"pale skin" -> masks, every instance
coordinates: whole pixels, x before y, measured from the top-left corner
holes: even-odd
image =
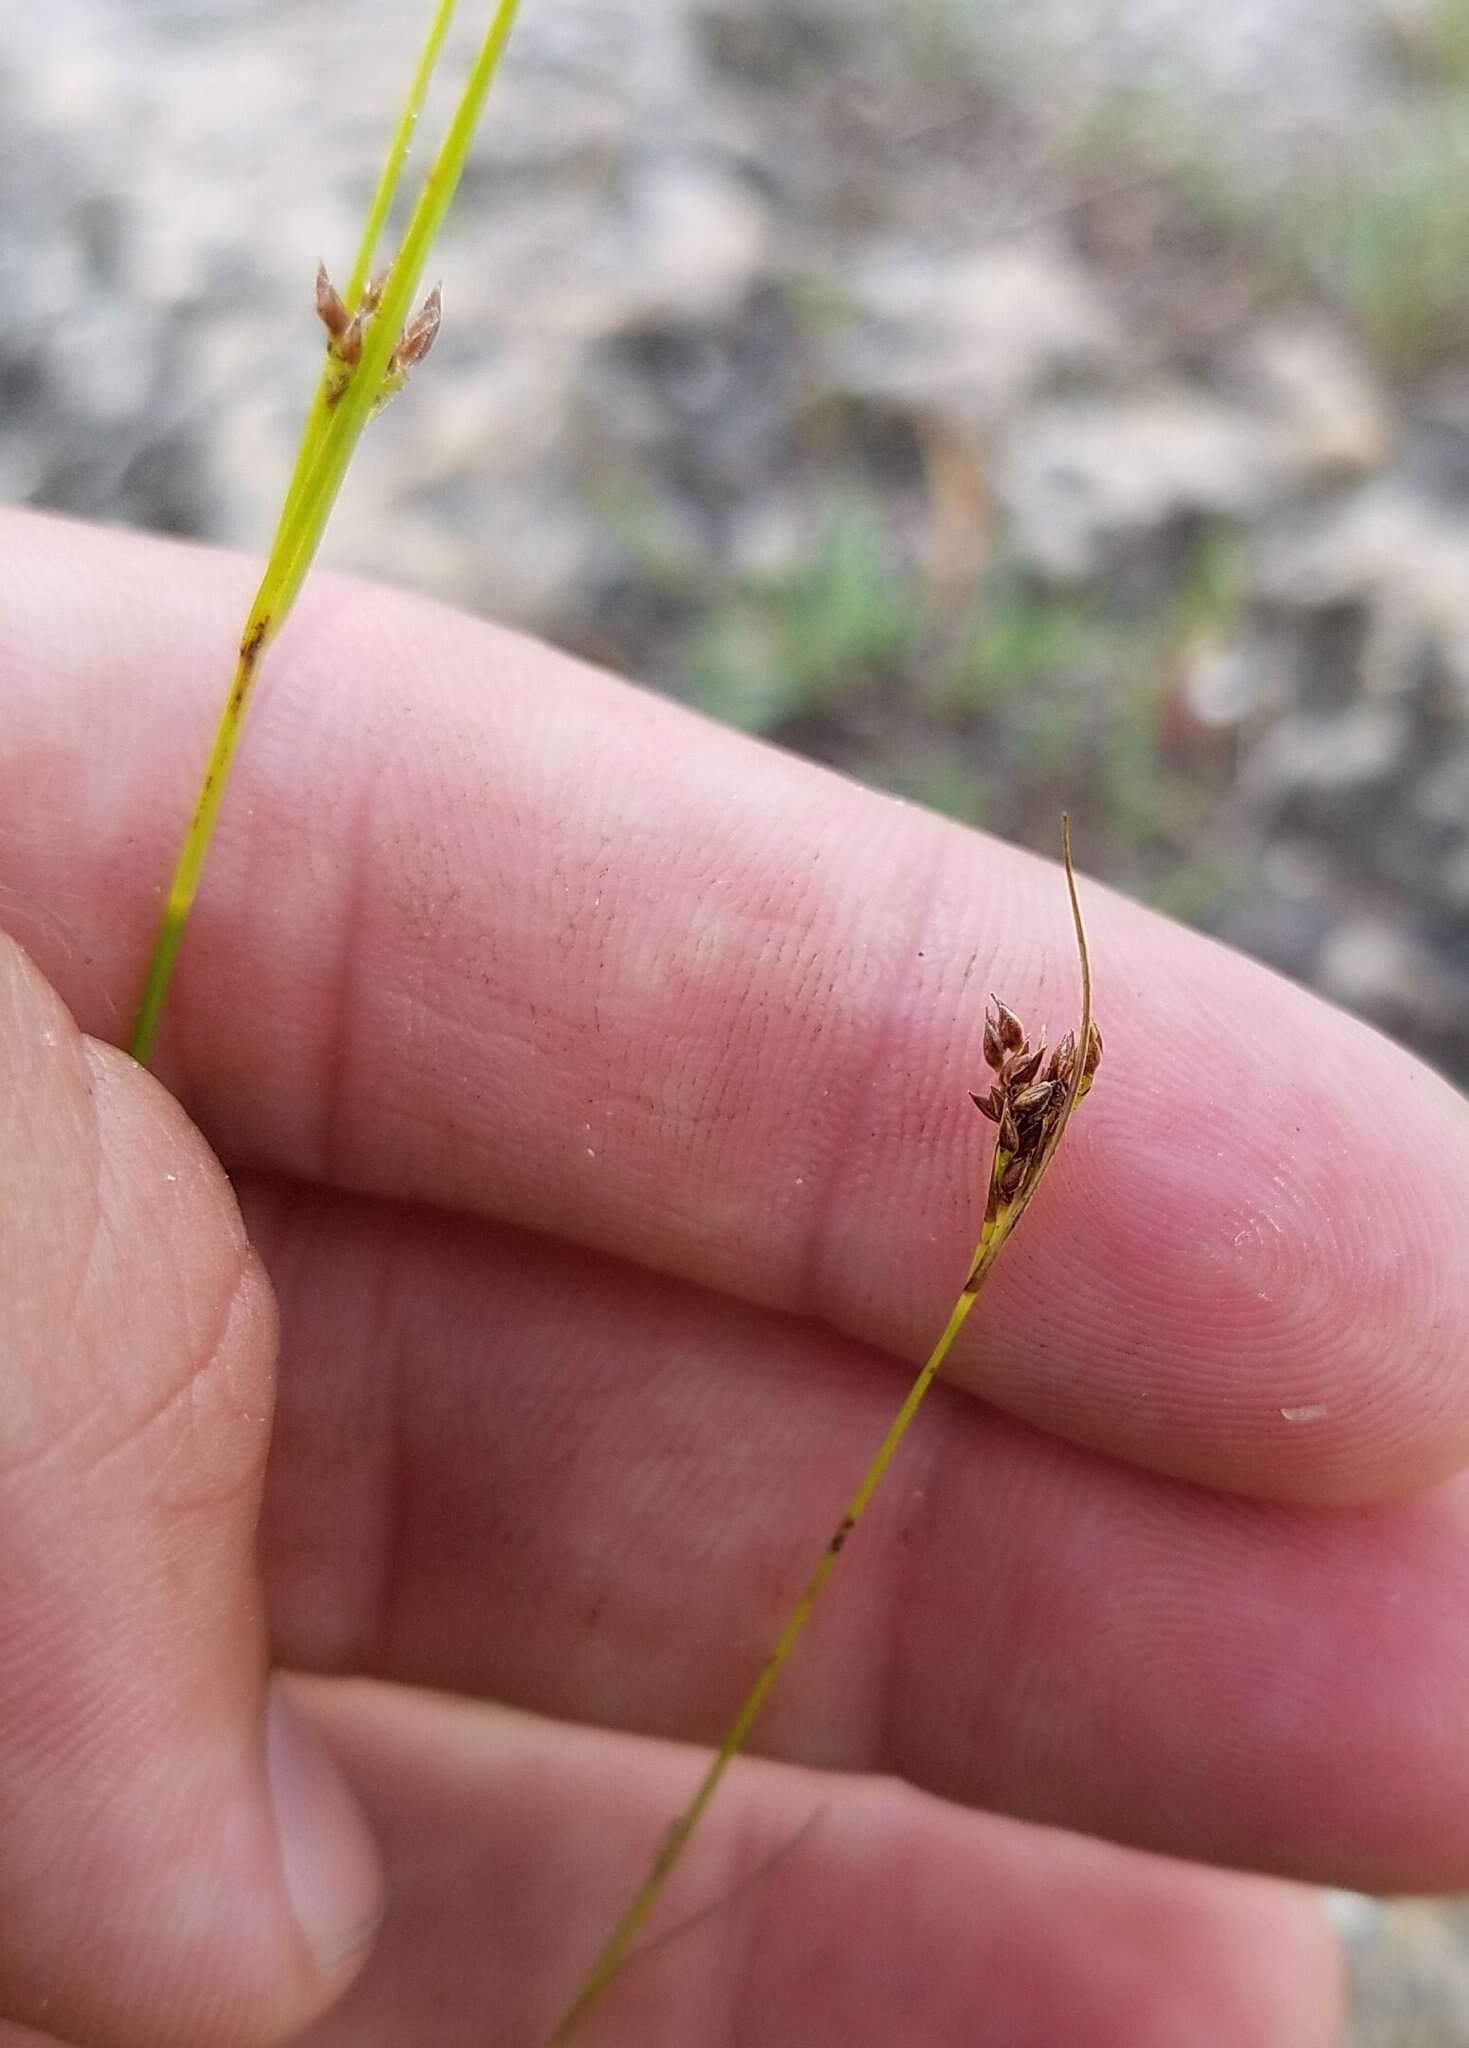
[[[0,1755],[0,2047],[212,2048],[295,2038],[334,2048],[536,2048],[574,1988],[717,1738],[961,1283],[978,1224],[990,1131],[969,1105],[989,989],[1059,1037],[1076,1013],[1070,920],[1056,869],[747,743],[518,638],[401,596],[320,578],[270,655],[150,1075],[118,1053],[254,572],[243,560],[8,514],[0,536]],[[1327,2048],[1339,2016],[1337,1955],[1307,1880],[1403,1890],[1469,1886],[1469,1260],[1469,1118],[1451,1090],[1396,1048],[1261,971],[1084,883],[1105,1067],[817,1616],[661,1910],[662,1924],[726,1903],[628,1969],[584,2033],[605,2048],[744,2043]],[[270,1668],[336,1764],[314,1772],[264,1705]]]

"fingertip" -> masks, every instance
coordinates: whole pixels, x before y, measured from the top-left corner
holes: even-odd
[[[266,1713],[265,1752],[269,1796],[277,1833],[285,1891],[329,2000],[334,2000],[357,1973],[369,1952],[383,1911],[383,1874],[377,1847],[355,1795],[323,1740],[277,1676],[270,1684]]]
[[[1275,1880],[1204,1871],[1184,1865],[1165,1901],[1156,1901],[1153,1930],[1139,1929],[1131,1964],[1153,1988],[1153,1998],[1138,2001],[1136,2023],[1123,2035],[1130,2048],[1178,2048],[1182,2042],[1256,2043],[1258,2048],[1338,2048],[1345,2012],[1345,1974],[1340,1945],[1315,1892]]]
[[[1469,1461],[1469,1271],[1461,1250],[1469,1208],[1469,1108],[1444,1080],[1376,1032],[1239,957],[1109,901],[1097,921],[1098,1003],[1109,1036],[1106,1063],[1071,1131],[1048,1199],[1050,1230],[1019,1237],[997,1286],[1024,1292],[1023,1327],[999,1399],[1033,1423],[1185,1479],[1251,1495],[1317,1505],[1361,1505],[1430,1489]],[[1126,955],[1146,989],[1146,1006],[1109,989],[1105,961]]]

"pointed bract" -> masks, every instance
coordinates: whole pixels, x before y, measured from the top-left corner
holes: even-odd
[[[999,1039],[1006,1053],[1020,1052],[1025,1044],[1025,1033],[1018,1017],[996,997],[992,996],[991,1001],[995,1004]]]
[[[983,1052],[986,1063],[993,1069],[997,1070],[1003,1065],[1004,1053],[996,1023],[988,1009],[985,1014],[983,1030]]]
[[[442,307],[440,287],[436,284],[419,310],[407,324],[390,359],[389,376],[401,376],[427,356],[437,337],[441,323]]]

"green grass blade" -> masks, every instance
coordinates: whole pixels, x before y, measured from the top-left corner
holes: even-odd
[[[343,295],[349,312],[356,309],[368,282],[377,246],[387,222],[411,139],[458,0],[439,0],[376,186],[352,269]]]

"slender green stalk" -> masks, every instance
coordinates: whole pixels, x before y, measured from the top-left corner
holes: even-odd
[[[361,356],[321,435],[317,457],[302,487],[296,508],[282,523],[277,587],[272,590],[272,612],[278,618],[294,599],[308,569],[358,439],[381,396],[389,361],[410,310],[428,253],[456,189],[486,97],[517,10],[518,0],[499,0],[438,154],[427,172],[377,308],[363,336]]]
[[[547,2048],[565,2048],[594,2004],[615,1978],[734,1758],[743,1747],[772,1688],[809,1619],[822,1588],[867,1507],[942,1366],[1000,1252],[1051,1163],[1076,1104],[1089,1087],[1100,1055],[1100,1038],[1093,1026],[1090,963],[1071,861],[1068,820],[1062,819],[1063,860],[1080,967],[1081,1018],[1068,1065],[1064,1047],[1052,1060],[1047,1080],[1036,1081],[1043,1044],[1028,1075],[1015,1070],[1031,1064],[1029,1043],[1022,1044],[1018,1021],[999,1005],[998,1029],[1012,1028],[1015,1039],[1003,1041],[986,1023],[986,1057],[998,1073],[995,1095],[1000,1132],[992,1162],[984,1222],[968,1276],[944,1328],[877,1449],[799,1595],[778,1638],[685,1809],[667,1833],[648,1874],[623,1913],[550,2039]],[[1048,1088],[1059,1092],[1027,1112],[1023,1102]]]
[[[359,358],[335,393],[318,392],[303,432],[302,448],[265,569],[246,619],[231,685],[215,733],[196,805],[172,875],[129,1046],[134,1057],[145,1062],[151,1051],[179,945],[193,904],[260,660],[288,614],[314,557],[355,448],[373,412],[394,384],[389,371],[427,255],[454,194],[517,8],[517,0],[498,0],[438,153],[427,173],[376,309],[363,331]],[[395,188],[414,120],[452,10],[448,0],[439,1],[370,211],[373,243]],[[373,254],[366,233],[353,275],[359,293]]]
[[[882,1477],[969,1312],[978,1291],[978,1282],[961,1293],[943,1332],[904,1401],[793,1606],[779,1636],[687,1806],[665,1836],[652,1867],[611,1934],[572,2003],[551,2036],[547,2048],[562,2048],[626,1961],[628,1952],[732,1762],[744,1745],[768,1695],[804,1629],[829,1574]]]
[[[458,0],[439,0],[382,166],[343,297],[348,313],[358,311],[392,205],[413,133]],[[294,506],[313,459],[328,412],[334,367],[329,356],[324,364],[298,446],[295,464],[277,526],[276,538]]]

